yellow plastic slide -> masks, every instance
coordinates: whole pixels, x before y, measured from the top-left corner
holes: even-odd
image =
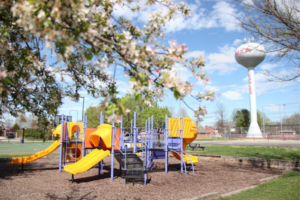
[[[195,123],[191,121],[191,118],[183,118],[183,151],[185,151],[185,147],[196,139],[197,135],[197,132]],[[180,118],[176,119],[169,118],[168,125],[169,131],[171,128],[171,134],[169,134],[169,137],[180,137],[180,133],[181,125]],[[183,156],[184,163],[191,164],[191,161],[189,160],[192,160],[193,164],[198,163],[198,157],[190,155],[188,157],[185,153]],[[181,152],[174,153],[176,152],[172,152],[172,153],[177,159],[181,160],[181,158],[177,153],[181,154],[179,153]]]
[[[65,171],[74,175],[84,172],[88,170],[98,163],[110,154],[110,150],[101,150],[95,149],[90,153],[79,161],[73,164],[68,165],[64,167],[64,171]],[[95,146],[98,146],[100,139],[101,138],[105,147],[102,148],[111,148],[112,130],[112,126],[107,124],[103,124],[98,126],[96,131],[90,135],[90,138]]]
[[[84,172],[88,170],[98,163],[110,154],[110,151],[106,150],[107,151],[96,149],[94,150],[86,156],[77,162],[73,164],[65,166],[63,170],[74,175]]]
[[[46,149],[42,151],[36,153],[28,157],[24,157],[14,158],[12,159],[11,164],[23,164],[35,161],[36,160],[47,155],[48,155],[57,149],[60,145],[60,139],[56,141]]]

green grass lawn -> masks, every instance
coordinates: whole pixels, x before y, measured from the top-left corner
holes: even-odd
[[[29,156],[32,155],[32,154],[43,150],[50,146],[53,143],[51,142],[45,142],[47,143],[39,142],[26,142],[22,144],[20,143],[0,143],[0,154],[1,158],[25,156]],[[57,150],[52,153],[59,153],[59,147]]]
[[[189,153],[195,154],[216,155],[230,156],[241,157],[268,158],[269,159],[278,159],[287,160],[300,161],[300,148],[292,147],[274,147],[252,146],[236,146],[214,145],[205,145],[206,147],[204,151],[203,151],[199,149],[192,151],[191,152],[191,148],[186,147],[186,151]]]
[[[300,171],[294,171],[286,174],[285,174],[277,179],[265,184],[259,185],[257,188],[251,189],[229,197],[219,198],[222,200],[299,200],[300,198]]]

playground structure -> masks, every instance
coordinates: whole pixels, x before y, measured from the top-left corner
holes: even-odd
[[[114,118],[112,121],[112,125],[104,124],[104,118],[101,112],[100,117],[100,125],[96,128],[87,128],[87,118],[85,115],[82,122],[77,123],[75,122],[65,122],[68,120],[63,116],[60,125],[52,132],[56,136],[61,138],[56,141],[49,147],[43,151],[39,152],[28,157],[16,158],[12,160],[12,164],[24,164],[33,161],[51,153],[60,147],[59,172],[63,169],[72,175],[72,180],[74,180],[74,175],[85,172],[97,164],[99,164],[99,177],[103,168],[103,159],[111,154],[111,180],[114,180],[114,157],[120,165],[120,175],[123,171],[124,182],[128,179],[143,179],[146,185],[148,178],[148,172],[152,170],[156,163],[156,159],[165,159],[165,173],[168,174],[168,153],[171,152],[180,162],[181,174],[185,169],[185,176],[187,176],[187,169],[192,169],[194,177],[194,164],[198,162],[198,158],[192,155],[188,155],[185,151],[185,146],[194,141],[197,136],[196,125],[192,122],[190,118],[183,118],[173,119],[165,116],[165,122],[164,127],[154,127],[153,116],[145,121],[145,127],[136,127],[136,113],[134,113],[134,118],[130,128],[123,128],[122,117],[121,118],[120,128],[116,128]],[[129,132],[130,140],[125,142],[124,137],[125,130]],[[86,149],[93,149],[93,151],[86,155]]]

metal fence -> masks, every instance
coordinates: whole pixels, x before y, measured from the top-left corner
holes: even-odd
[[[211,134],[211,138],[214,139],[229,139],[229,140],[233,139],[237,139],[241,140],[246,139],[254,139],[252,140],[258,139],[253,136],[253,137],[247,135],[249,127],[229,127],[231,128],[217,129],[215,133],[216,134]],[[264,139],[269,140],[300,140],[300,132],[295,131],[283,130],[282,132],[278,131],[269,131],[263,132],[262,130],[262,135]]]
[[[298,103],[288,103],[262,106],[263,120],[263,124],[261,128],[262,132],[266,134],[276,134],[287,133],[287,131],[295,131],[296,134],[300,134],[300,102],[296,102]]]

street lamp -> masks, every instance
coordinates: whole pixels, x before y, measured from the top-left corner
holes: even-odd
[[[283,115],[283,119],[285,119],[285,123],[284,121],[285,125],[285,131],[286,129],[286,125],[285,112],[285,104],[283,104],[284,114]]]
[[[83,102],[82,111],[82,121],[83,123],[84,113],[84,97],[81,97],[79,98],[83,98]]]

